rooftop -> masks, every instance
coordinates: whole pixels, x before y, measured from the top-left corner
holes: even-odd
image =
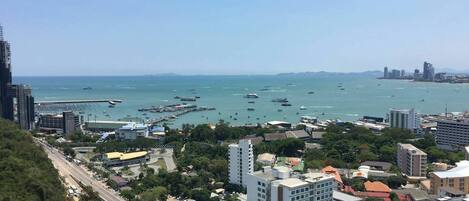
[[[385,184],[381,182],[377,181],[372,182],[370,181],[366,181],[364,184],[366,191],[371,192],[382,192],[387,193],[391,192],[391,189]]]
[[[392,165],[392,164],[388,162],[374,161],[365,161],[360,164],[363,165],[364,165],[372,167],[378,167],[383,170],[386,171],[390,169]]]
[[[279,184],[283,185],[284,186],[289,188],[293,188],[301,186],[306,185],[309,183],[307,182],[306,182],[300,179],[296,178],[286,178],[288,179],[284,179],[279,182]]]
[[[288,131],[286,132],[286,136],[289,138],[306,138],[310,137],[308,133],[304,130],[296,130],[294,131]]]
[[[425,155],[427,154],[414,146],[415,145],[410,144],[398,143],[398,146],[401,146],[403,148],[413,152],[413,153],[421,155]]]
[[[362,198],[353,196],[354,195],[350,195],[346,193],[345,193],[335,190],[333,192],[333,196],[334,200],[347,201],[359,201],[363,200]]]
[[[287,137],[285,133],[267,133],[269,134],[264,134],[265,141],[273,141],[280,140],[288,138]]]
[[[274,154],[266,153],[262,153],[264,154],[259,154],[257,160],[262,161],[271,161],[275,160],[276,155]]]
[[[335,180],[340,183],[344,183],[343,182],[339,173],[337,169],[331,166],[327,166],[325,167],[320,171],[324,173],[333,174],[335,176]]]
[[[130,123],[126,125],[121,127],[120,130],[140,130],[149,128],[146,126],[148,125],[143,124],[139,124],[131,122],[132,123]]]
[[[112,152],[106,153],[106,157],[109,159],[110,159],[128,160],[141,157],[146,155],[149,153],[146,151],[141,151],[139,152],[124,153],[120,152]]]
[[[434,174],[440,178],[450,178],[465,177],[469,177],[469,161],[465,160],[459,162],[457,162],[455,167],[449,170],[443,171],[433,172],[433,174]]]

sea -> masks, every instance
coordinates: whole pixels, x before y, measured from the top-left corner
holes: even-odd
[[[333,119],[339,119],[343,121],[354,121],[365,115],[370,116],[385,117],[390,108],[415,108],[418,112],[426,114],[444,113],[446,108],[450,111],[464,111],[469,109],[469,84],[460,84],[417,82],[406,80],[391,80],[377,79],[373,76],[354,74],[341,74],[339,75],[322,75],[318,76],[296,75],[186,76],[109,76],[69,77],[14,77],[14,82],[31,85],[36,102],[62,100],[107,99],[119,99],[124,102],[117,104],[114,108],[110,108],[108,103],[73,105],[66,108],[56,107],[38,112],[59,112],[65,109],[72,109],[81,114],[85,121],[100,120],[114,120],[136,118],[147,120],[169,115],[171,113],[160,113],[138,112],[140,108],[181,103],[175,96],[188,97],[200,96],[196,102],[187,102],[199,106],[213,107],[217,110],[190,113],[180,116],[168,124],[172,127],[179,127],[184,123],[198,124],[203,123],[217,123],[221,118],[233,125],[240,125],[262,123],[274,120],[286,121],[294,123],[298,122],[301,116],[314,116],[320,120]],[[287,98],[292,106],[281,106],[280,103],[272,102],[274,98]],[[256,99],[248,99],[243,96],[249,93],[255,93],[260,97]],[[251,107],[255,111],[247,111]],[[90,90],[83,89],[90,86]],[[247,103],[252,100],[256,103]]]

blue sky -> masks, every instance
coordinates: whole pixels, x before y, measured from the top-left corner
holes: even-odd
[[[258,1],[226,1],[222,0],[204,1],[149,1],[119,0],[81,1],[75,0],[40,1],[2,0],[0,8],[0,22],[4,27],[4,36],[12,43],[13,74],[18,75],[133,75],[167,73],[190,74],[271,74],[283,72],[316,71],[322,70],[343,72],[373,70],[381,70],[385,65],[398,68],[412,69],[421,66],[424,60],[430,61],[437,68],[469,69],[469,0],[440,1],[426,0],[406,0],[380,1],[372,0],[278,1],[274,0]]]

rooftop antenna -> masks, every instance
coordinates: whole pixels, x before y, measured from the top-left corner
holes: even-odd
[[[448,116],[448,113],[447,104],[445,104],[445,118],[449,117]]]

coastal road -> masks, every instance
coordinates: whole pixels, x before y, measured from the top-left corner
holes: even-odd
[[[100,197],[106,201],[126,201],[121,197],[116,192],[109,188],[103,183],[95,179],[92,175],[92,173],[86,171],[82,167],[70,162],[65,159],[64,155],[54,148],[47,145],[39,140],[36,140],[44,149],[48,155],[48,156],[52,161],[55,167],[57,168],[61,175],[66,177],[70,176],[76,179],[84,184],[92,187],[94,191],[98,192]]]

